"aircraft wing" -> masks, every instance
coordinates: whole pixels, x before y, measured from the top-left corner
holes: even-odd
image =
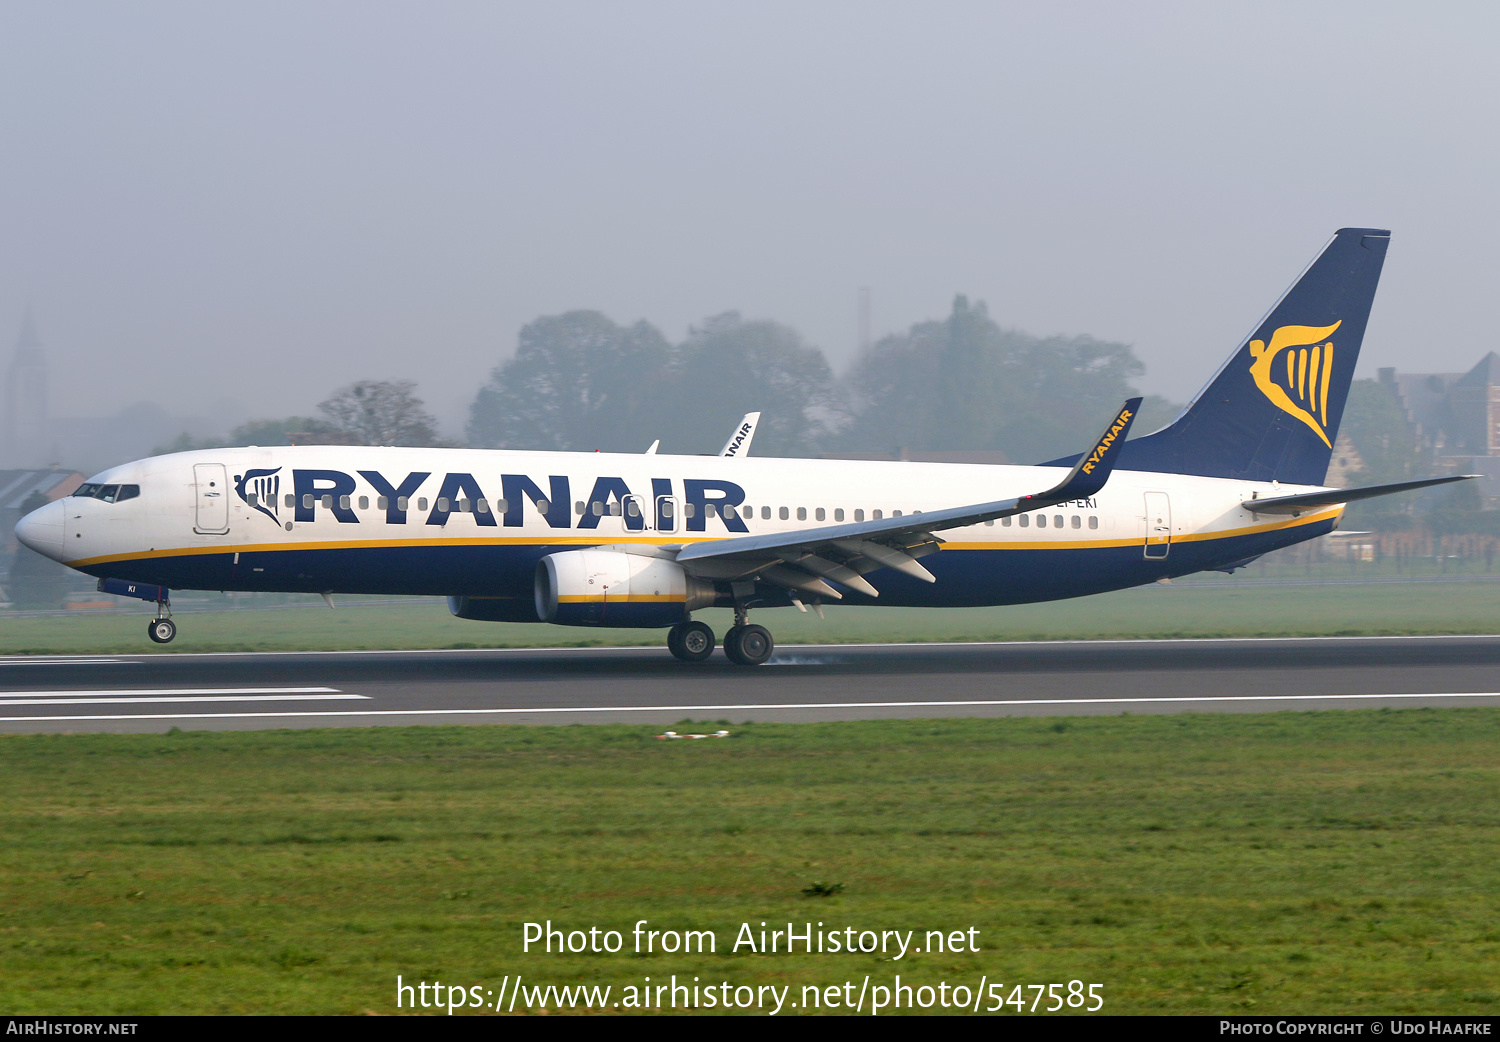
[[[1438,485],[1477,478],[1482,475],[1455,475],[1388,484],[1255,499],[1243,501],[1242,506],[1251,512],[1296,515],[1313,509]]]
[[[695,543],[680,550],[675,559],[698,577],[723,580],[762,580],[794,590],[832,599],[843,598],[826,580],[831,580],[870,596],[878,596],[878,591],[863,575],[887,567],[931,583],[937,580],[917,559],[939,550],[942,541],[934,533],[1093,496],[1105,485],[1142,400],[1133,397],[1120,409],[1089,451],[1084,454],[1061,482],[1048,490],[1015,498],[868,521]]]

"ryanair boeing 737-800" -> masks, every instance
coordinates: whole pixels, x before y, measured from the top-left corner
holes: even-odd
[[[1332,532],[1349,501],[1463,479],[1448,477],[1355,489],[1330,489],[1323,484],[1389,239],[1386,230],[1342,229],[1175,422],[1151,435],[1127,442],[1140,399],[1126,402],[1081,454],[1035,466],[989,466],[747,457],[753,413],[718,457],[521,451],[329,446],[244,447],[171,454],[116,466],[21,520],[16,535],[30,548],[98,578],[101,590],[158,602],[148,633],[158,643],[173,639],[169,589],[447,596],[451,612],[464,619],[582,626],[669,627],[669,649],[682,661],[704,661],[716,648],[715,634],[692,613],[711,606],[732,607],[736,623],[723,637],[724,652],[735,663],[757,666],[772,655],[771,634],[747,620],[752,608],[829,604],[952,606],[1015,604],[1094,594],[1208,569],[1231,570],[1267,552]]]

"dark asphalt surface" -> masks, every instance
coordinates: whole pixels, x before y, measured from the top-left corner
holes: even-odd
[[[662,649],[567,649],[406,652],[24,657],[0,658],[0,732],[142,731],[474,723],[642,722],[860,719],[902,717],[1094,714],[1197,711],[1250,712],[1384,706],[1500,705],[1500,636],[1475,637],[1076,642],[786,647],[758,670],[732,666],[720,655],[700,666],[679,665]]]

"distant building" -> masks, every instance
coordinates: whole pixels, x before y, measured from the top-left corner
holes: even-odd
[[[1380,382],[1391,388],[1404,411],[1419,450],[1430,457],[1437,473],[1481,473],[1480,493],[1486,509],[1500,509],[1500,355],[1490,351],[1468,373],[1400,374],[1393,368],[1381,368],[1378,373]]]
[[[38,467],[48,463],[49,435],[48,365],[35,329],[32,313],[28,306],[6,377],[3,408],[0,412],[0,463],[16,466]]]
[[[1341,431],[1336,439],[1325,482],[1329,486],[1343,488],[1350,487],[1356,483],[1353,477],[1355,473],[1364,470],[1365,462],[1346,431]]]

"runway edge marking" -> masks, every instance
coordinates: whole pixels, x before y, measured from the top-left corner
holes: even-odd
[[[1196,698],[1161,697],[1023,700],[957,700],[878,702],[793,703],[694,705],[453,709],[310,711],[243,713],[82,715],[38,717],[0,717],[0,723],[37,722],[221,719],[373,717],[664,712],[750,710],[792,710],[1028,706],[1041,707],[1096,704],[1190,704],[1212,702],[1271,702],[1373,699],[1500,698],[1500,692],[1459,693],[1335,694],[1319,695],[1207,696]]]

